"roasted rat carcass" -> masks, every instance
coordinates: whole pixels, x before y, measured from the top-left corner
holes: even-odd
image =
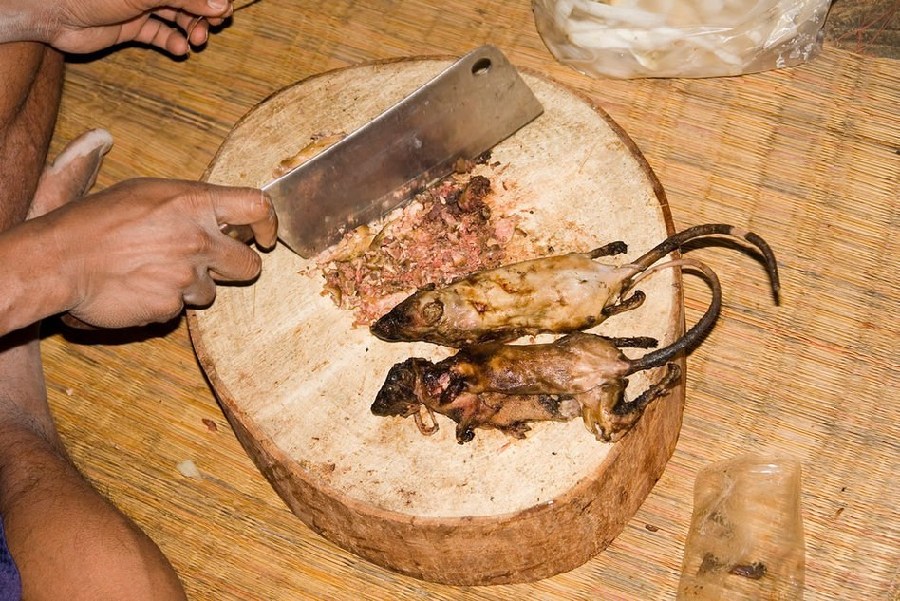
[[[683,247],[686,242],[709,236],[732,236],[750,243],[761,251],[777,299],[779,284],[776,260],[768,245],[758,235],[723,224],[708,224],[692,227],[670,237],[634,261],[622,266],[609,265],[595,260],[599,257],[623,253],[628,249],[622,241],[615,242],[586,253],[573,253],[530,260],[495,269],[478,272],[456,280],[444,287],[425,287],[407,298],[374,323],[370,331],[385,341],[424,341],[457,348],[488,342],[508,342],[525,335],[544,333],[565,333],[593,328],[612,314],[639,306],[645,297],[640,291],[631,292],[638,281],[664,256]]]
[[[721,288],[716,274],[700,262],[683,258],[682,263],[698,269],[712,289],[712,301],[701,319],[678,340],[667,346],[650,352],[637,359],[630,359],[620,350],[621,346],[648,346],[645,339],[614,339],[583,332],[575,332],[548,344],[521,345],[489,343],[465,347],[452,356],[437,363],[415,358],[393,366],[371,409],[375,415],[414,416],[422,429],[420,406],[446,415],[457,422],[456,438],[461,443],[472,440],[475,427],[493,427],[523,436],[525,432],[514,424],[496,421],[501,413],[502,401],[512,398],[537,416],[544,407],[547,395],[579,402],[585,426],[598,440],[609,442],[618,440],[637,422],[649,402],[665,393],[680,380],[680,368],[669,360],[699,343],[713,326],[721,310]],[[625,401],[626,377],[636,372],[667,365],[666,374],[633,402]],[[547,419],[560,419],[563,412],[554,410]]]
[[[442,402],[443,394],[441,371],[444,367],[422,358],[414,357],[395,365],[390,371],[371,409],[373,414],[384,417],[396,416],[405,417],[412,416],[422,434],[429,435],[440,429],[434,417],[435,411],[457,421],[457,438],[461,443],[472,438],[471,427],[494,428],[518,438],[523,438],[530,428],[529,423],[539,421],[567,421],[576,417],[581,413],[581,405],[570,396],[541,394],[531,395],[510,395],[499,393],[461,394],[446,403]]]
[[[614,354],[617,347],[644,346],[644,339],[611,339],[585,333],[575,333],[549,345],[509,346],[490,344],[477,348],[477,357],[460,354],[436,364],[421,358],[411,358],[392,367],[371,409],[376,416],[413,416],[422,434],[429,435],[438,430],[433,412],[444,414],[457,423],[456,438],[460,444],[474,439],[474,428],[495,428],[519,439],[525,438],[532,422],[547,421],[568,421],[582,414],[586,426],[599,440],[612,442],[622,437],[641,416],[649,403],[667,392],[680,378],[680,369],[673,363],[668,364],[665,376],[632,401],[625,402],[624,395],[627,379],[614,376],[594,387],[580,392],[561,394],[510,394],[488,390],[477,391],[479,383],[469,389],[465,379],[459,379],[459,370],[479,366],[478,371],[490,371],[512,360],[519,369],[525,365],[546,360],[548,355],[558,356],[569,351],[598,347]],[[570,367],[580,359],[571,355],[565,363]],[[559,388],[579,390],[578,382]],[[520,356],[510,357],[510,348]],[[425,423],[424,414],[429,416],[429,423]],[[592,359],[602,362],[596,355]]]

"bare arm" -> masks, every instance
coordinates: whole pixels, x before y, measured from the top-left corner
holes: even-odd
[[[167,600],[185,598],[176,574],[154,543],[91,487],[67,460],[47,404],[36,328],[28,328],[0,338],[0,516],[4,522],[7,540],[21,576],[25,598],[39,601],[43,599],[98,600],[116,598]],[[53,126],[62,78],[62,56],[54,50],[38,43],[0,44],[0,174],[0,232],[25,220],[43,168],[47,146]],[[0,283],[0,295],[8,290]]]
[[[47,405],[36,326],[1,334],[68,307],[89,319],[113,319],[119,324],[163,317],[158,301],[179,295],[170,275],[194,265],[193,274],[182,281],[181,299],[210,294],[211,278],[236,277],[258,269],[258,257],[245,245],[227,247],[215,229],[220,220],[254,224],[258,242],[274,243],[274,216],[258,190],[223,191],[194,182],[129,182],[57,209],[62,203],[47,199],[44,177],[38,185],[56,115],[62,78],[62,56],[45,43],[70,52],[87,52],[130,40],[147,43],[177,54],[187,53],[188,43],[203,44],[207,35],[207,24],[218,25],[231,11],[228,1],[208,8],[204,0],[175,0],[163,8],[149,0],[0,0],[0,169],[0,232],[14,228],[0,235],[0,509],[10,549],[21,574],[25,598],[34,600],[185,599],[185,594],[171,565],[152,541],[90,486],[66,457]],[[134,267],[134,285],[152,286],[158,294],[146,305],[127,295],[114,303],[117,285],[134,294],[114,265]],[[93,178],[75,178],[56,186],[57,200],[81,197]],[[184,238],[159,240],[157,232],[191,233]],[[204,241],[186,258],[184,241]],[[152,265],[174,267],[154,279]],[[209,20],[192,28],[200,14]],[[18,39],[44,43],[7,43]],[[28,213],[34,219],[18,226]]]

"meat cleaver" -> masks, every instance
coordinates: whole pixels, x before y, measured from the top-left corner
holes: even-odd
[[[307,259],[338,241],[344,232],[377,219],[425,189],[429,184],[451,173],[459,159],[474,159],[508,137],[542,113],[543,109],[532,92],[500,50],[492,46],[483,46],[470,52],[388,110],[309,160],[262,187],[272,198],[279,220],[278,238],[291,250]],[[240,239],[247,236],[243,228],[230,228]]]

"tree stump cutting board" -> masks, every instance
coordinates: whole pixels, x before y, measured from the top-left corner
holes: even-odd
[[[478,429],[474,440],[462,446],[455,441],[453,421],[438,415],[439,432],[424,437],[411,419],[375,417],[369,408],[391,366],[413,355],[439,360],[449,351],[422,343],[386,343],[377,339],[323,293],[324,279],[314,260],[303,259],[280,245],[263,256],[262,274],[253,286],[222,286],[211,308],[188,313],[190,332],[199,359],[239,440],[281,497],[304,523],[336,544],[382,566],[426,580],[459,585],[480,585],[531,581],[576,568],[606,547],[625,527],[660,476],[676,444],[683,411],[683,385],[650,406],[635,428],[617,444],[598,443],[579,420],[536,424],[523,441],[496,431]],[[516,216],[522,235],[512,261],[545,254],[587,250],[617,239],[628,243],[629,255],[607,259],[621,263],[644,252],[671,233],[671,222],[660,185],[634,145],[604,112],[580,95],[552,81],[526,72],[522,75],[545,108],[544,114],[494,149],[487,175],[493,182],[492,210]],[[352,132],[451,64],[449,60],[426,58],[364,65],[330,72],[304,80],[277,93],[248,113],[226,138],[204,178],[213,183],[260,186],[270,180],[277,165],[320,138]],[[683,326],[680,272],[665,269],[641,284],[649,299],[638,310],[615,316],[596,330],[604,335],[656,336],[663,345],[681,334]],[[637,396],[658,373],[633,375],[628,388],[629,399]]]

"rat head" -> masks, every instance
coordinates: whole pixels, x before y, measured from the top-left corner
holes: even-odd
[[[422,365],[430,362],[420,358],[411,358],[393,366],[389,372],[371,407],[372,414],[383,417],[396,416],[406,417],[417,412],[421,403],[417,393],[421,379]]]
[[[422,336],[438,327],[444,315],[444,304],[435,292],[433,285],[420,290],[407,298],[375,322],[370,328],[371,332],[380,339],[391,342],[422,340]]]

